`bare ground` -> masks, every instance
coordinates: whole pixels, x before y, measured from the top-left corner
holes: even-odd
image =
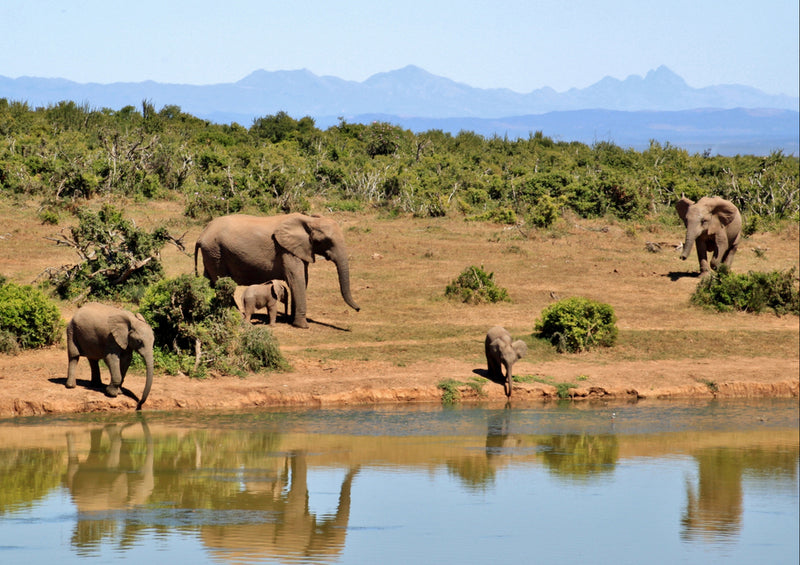
[[[255,374],[242,378],[215,374],[203,379],[158,374],[144,410],[228,410],[274,406],[327,406],[378,403],[440,402],[442,391],[437,385],[448,378],[461,382],[461,401],[506,402],[501,385],[484,380],[483,337],[489,327],[498,323],[529,342],[529,354],[515,366],[515,374],[527,377],[514,387],[513,403],[550,401],[557,398],[556,383],[571,383],[570,394],[575,400],[640,401],[694,397],[797,397],[800,392],[800,331],[797,316],[721,314],[692,307],[688,300],[697,283],[695,257],[679,262],[674,246],[682,240],[682,228],[655,224],[631,225],[570,220],[551,233],[524,233],[517,229],[453,219],[391,219],[341,213],[336,215],[349,241],[354,294],[362,309],[357,313],[346,308],[337,292],[334,266],[321,261],[310,267],[309,306],[311,329],[301,330],[280,322],[273,330],[292,369],[283,373]],[[81,361],[77,389],[66,390],[66,354],[64,345],[0,357],[0,417],[55,413],[133,410],[145,379],[132,371],[124,383],[130,394],[113,399],[89,387],[88,363]],[[537,316],[554,299],[577,294],[610,303],[617,313],[620,339],[614,348],[575,355],[559,355],[530,337]],[[0,246],[0,272],[14,282],[30,283],[44,268],[70,262],[69,252],[43,239],[59,228],[38,225],[33,211],[0,207],[0,216],[7,220]],[[798,229],[795,225],[775,233],[753,235],[740,248],[735,265],[738,271],[785,269],[798,266]],[[475,306],[454,303],[443,298],[444,287],[468,265],[483,265],[512,296],[511,303]],[[189,231],[185,239],[190,248],[203,225],[183,223],[178,205],[165,203],[138,212],[139,223],[170,221],[174,232]],[[164,252],[169,275],[192,271],[192,259],[172,248]],[[660,254],[646,251],[647,241],[662,243]],[[76,305],[61,303],[64,319],[68,319]]]

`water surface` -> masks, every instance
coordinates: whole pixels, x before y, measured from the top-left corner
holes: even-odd
[[[237,413],[158,413],[21,418],[0,422],[0,562],[29,564],[128,561],[199,563],[496,563],[501,560],[517,563],[799,563],[798,470],[800,443],[797,400],[666,402],[654,404],[547,404],[526,408],[437,407],[388,407],[339,410],[279,410]]]

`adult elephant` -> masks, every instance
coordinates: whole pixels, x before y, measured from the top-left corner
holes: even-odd
[[[76,367],[80,356],[86,357],[89,361],[91,369],[91,384],[98,389],[102,384],[98,360],[104,360],[111,374],[111,381],[105,390],[107,396],[114,397],[118,395],[135,351],[143,357],[146,367],[146,383],[136,409],[140,410],[147,398],[152,384],[154,365],[153,351],[154,341],[153,331],[141,315],[111,306],[98,303],[88,303],[76,311],[66,328],[68,360],[67,388],[74,388],[76,384]]]
[[[348,255],[341,228],[332,219],[296,213],[286,215],[263,217],[244,215],[231,215],[219,217],[211,221],[199,236],[195,246],[195,270],[197,274],[197,260],[198,250],[202,253],[205,275],[213,284],[221,277],[231,277],[238,285],[255,285],[274,279],[286,281],[291,293],[293,325],[302,328],[308,328],[306,316],[306,290],[308,282],[308,264],[314,262],[316,254],[334,262],[337,268],[340,290],[344,301],[356,311],[360,309],[351,296]]]
[[[676,204],[676,208],[687,229],[681,259],[686,260],[691,252],[692,246],[696,245],[701,275],[710,271],[707,256],[708,251],[712,252],[710,268],[715,269],[722,263],[731,267],[741,237],[742,221],[738,208],[730,201],[717,197],[703,197],[697,203],[683,196]]]

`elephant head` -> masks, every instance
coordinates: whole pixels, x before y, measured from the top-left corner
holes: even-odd
[[[696,244],[701,273],[710,270],[705,254],[709,249],[713,252],[710,268],[716,268],[722,262],[730,266],[739,241],[742,221],[738,208],[730,201],[717,197],[703,197],[696,203],[689,198],[683,197],[676,203],[676,210],[686,226],[686,236],[681,255],[681,259],[686,260]]]
[[[527,353],[527,345],[521,340],[513,341],[508,331],[498,325],[488,330],[485,342],[485,347],[489,374],[490,378],[503,378],[502,368],[505,368],[504,389],[506,396],[510,397],[512,390],[513,364]]]
[[[154,358],[153,354],[154,342],[154,333],[141,314],[135,314],[125,311],[120,311],[108,317],[110,334],[120,351],[136,352],[141,355],[145,362],[146,368],[146,383],[136,409],[140,410],[147,398],[152,384],[154,368]]]
[[[306,263],[314,263],[316,254],[335,264],[337,269],[340,291],[345,303],[358,312],[360,308],[353,299],[350,288],[349,262],[343,233],[338,224],[333,220],[317,216],[308,216],[300,214],[290,214],[277,228],[274,233],[275,240],[281,248],[300,259]]]

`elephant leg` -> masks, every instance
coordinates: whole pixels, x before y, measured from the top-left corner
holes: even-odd
[[[70,354],[68,361],[68,368],[66,385],[65,386],[70,389],[76,387],[76,369],[79,358],[79,355],[73,356]]]
[[[732,246],[728,248],[728,249],[722,259],[722,262],[729,267],[732,267],[733,259],[735,255],[737,250],[737,246]]]
[[[287,283],[292,296],[293,326],[304,329],[309,327],[306,317],[306,296],[307,274],[307,267],[300,259],[296,259],[290,260],[291,264],[287,266],[286,273]]]
[[[124,381],[126,375],[132,361],[132,351],[123,351],[120,356],[120,386]]]
[[[701,236],[696,242],[696,250],[698,258],[699,266],[701,274],[709,272],[710,268],[707,256],[707,246],[705,241]]]
[[[269,325],[275,325],[277,317],[277,302],[267,305],[269,320]]]
[[[89,362],[91,370],[91,385],[96,388],[102,387],[102,381],[99,363],[99,360],[95,359],[90,359]]]
[[[114,397],[118,396],[121,390],[122,378],[120,368],[120,359],[118,355],[114,354],[110,354],[105,357],[105,361],[111,373],[111,383],[106,388],[106,392],[107,396]]]

